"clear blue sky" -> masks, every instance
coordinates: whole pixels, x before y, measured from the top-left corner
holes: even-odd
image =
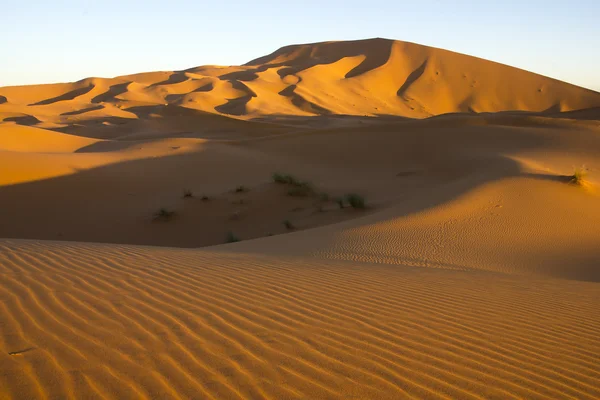
[[[91,76],[111,77],[135,72],[182,69],[205,64],[236,65],[269,53],[284,45],[322,41],[382,37],[410,41],[460,52],[512,65],[600,91],[600,0],[538,1],[492,1],[448,1],[305,0],[301,1],[271,0],[239,1],[75,0],[0,0],[0,86],[36,83],[72,81]]]

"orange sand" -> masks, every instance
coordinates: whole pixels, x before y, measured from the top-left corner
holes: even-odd
[[[485,60],[405,42],[373,39],[364,41],[323,43],[286,47],[242,66],[205,66],[183,71],[145,73],[108,79],[94,77],[73,83],[0,88],[0,275],[0,399],[195,399],[540,398],[598,399],[600,391],[600,93]],[[290,185],[272,183],[271,174],[278,171],[311,182],[316,194],[289,197]],[[339,209],[334,198],[356,192],[367,198],[367,210]],[[569,184],[573,170],[584,165],[587,175],[584,185]],[[153,214],[162,207],[175,212],[173,218],[157,220]],[[243,241],[224,245],[229,231]],[[184,188],[192,191],[193,197],[183,198]]]

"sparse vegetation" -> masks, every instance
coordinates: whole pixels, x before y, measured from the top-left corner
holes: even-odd
[[[234,191],[236,193],[242,193],[250,191],[248,190],[250,189],[244,186],[240,185],[241,186],[236,187]]]
[[[189,189],[184,189],[183,192],[183,197],[186,198],[192,198],[193,196],[193,192]]]
[[[233,232],[229,231],[226,236],[226,242],[229,243],[239,242],[240,241],[239,237],[236,236]]]
[[[285,229],[291,230],[295,229],[295,227],[292,223],[292,222],[288,220],[284,220],[283,223],[283,225],[287,228]]]
[[[366,207],[365,203],[365,199],[361,196],[357,194],[353,193],[345,195],[346,199],[346,200],[351,207],[357,209],[365,209]]]
[[[584,166],[580,167],[582,168],[576,168],[574,171],[573,175],[571,176],[570,183],[577,185],[581,185],[584,183],[585,179],[587,176],[587,172]]]
[[[275,183],[286,184],[290,185],[294,187],[288,191],[288,195],[293,196],[308,196],[314,194],[314,191],[311,184],[308,182],[300,180],[293,176],[289,174],[273,173],[273,180]]]
[[[294,177],[288,174],[274,173],[272,176],[273,180],[275,183],[286,184],[291,184],[295,179]]]
[[[335,201],[338,205],[340,209],[343,209],[345,205],[343,197],[337,197],[335,200]]]
[[[207,196],[205,195],[204,194],[201,198],[202,201],[207,201],[211,199]]]
[[[160,208],[154,215],[154,219],[158,219],[165,220],[171,219],[175,214],[175,212],[166,208]]]

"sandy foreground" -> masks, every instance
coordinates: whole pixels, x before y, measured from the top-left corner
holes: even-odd
[[[0,399],[360,399],[457,398],[600,399],[600,93],[492,62],[411,43],[374,39],[290,46],[241,66],[203,66],[184,71],[146,73],[108,79],[91,78],[73,83],[0,88],[0,374]],[[340,208],[336,199],[355,192],[366,199],[367,209]],[[310,188],[272,182],[276,171],[310,183]],[[586,173],[582,184],[570,183],[576,168]],[[242,241],[226,243],[233,235]],[[155,216],[163,208],[169,215]]]

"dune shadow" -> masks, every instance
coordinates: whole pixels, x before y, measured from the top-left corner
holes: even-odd
[[[31,104],[28,106],[34,106],[47,105],[62,101],[72,100],[89,92],[95,88],[95,85],[91,84],[90,85],[73,90],[56,97],[40,101],[36,103]]]
[[[131,140],[132,141],[120,140],[116,140],[114,141],[100,141],[80,148],[75,151],[75,153],[107,153],[126,150],[136,148],[141,149],[146,142]]]
[[[75,121],[67,122],[65,126],[53,127],[47,129],[57,132],[89,138],[102,139],[114,139],[128,132],[133,132],[143,128],[142,122],[136,119],[111,116],[102,116],[88,119],[83,119]]]
[[[592,247],[587,252],[575,255],[571,254],[557,254],[557,257],[565,259],[569,258],[569,267],[567,268],[563,265],[552,269],[550,273],[559,278],[587,282],[600,283],[600,250],[596,247]]]
[[[259,70],[265,70],[265,68],[257,68],[253,70],[238,71],[225,74],[219,76],[219,79],[229,81],[252,81],[258,79],[258,75],[257,72],[262,72]]]
[[[214,89],[214,85],[212,82],[201,86],[194,90],[192,91],[195,92],[209,92],[213,90]]]
[[[328,42],[313,44],[285,46],[268,55],[255,59],[243,65],[246,66],[260,66],[264,68],[279,68],[278,73],[281,78],[301,72],[314,66],[332,64],[346,57],[364,56],[365,58],[361,63],[345,74],[344,78],[351,78],[384,65],[389,59],[392,51],[393,41],[379,38],[365,40],[336,42]],[[366,46],[357,46],[357,43],[366,43]],[[276,61],[282,58],[286,61]]]
[[[333,113],[326,108],[318,105],[315,103],[307,100],[303,97],[295,92],[297,85],[290,85],[278,93],[279,95],[290,98],[292,104],[303,111],[313,113],[319,115],[328,115]]]
[[[71,116],[83,114],[88,112],[95,111],[101,109],[105,108],[104,107],[103,105],[96,105],[98,106],[94,106],[78,110],[67,112],[60,114],[62,116]]]
[[[556,112],[552,111],[546,111],[543,116],[551,118],[563,118],[568,119],[587,120],[591,120],[600,121],[600,107],[592,107],[594,108],[589,108],[577,110]]]
[[[96,104],[94,103],[110,102],[111,100],[115,100],[116,96],[127,92],[129,85],[133,82],[126,82],[118,84],[111,85],[107,91],[94,97],[90,102]]]
[[[5,122],[14,122],[20,125],[28,126],[32,126],[41,123],[41,121],[34,116],[30,115],[24,115],[22,116],[18,116],[8,117],[3,120]]]
[[[521,176],[533,179],[547,181],[563,183],[569,183],[573,180],[573,175],[558,175],[554,174],[534,173],[522,173]]]
[[[543,114],[551,114],[549,115],[557,114],[562,112],[562,108],[560,102],[549,107],[541,112]]]
[[[403,122],[416,122],[421,121],[413,118],[386,114],[378,114],[374,116],[335,114],[331,113],[326,108],[320,112],[314,109],[315,115],[300,115],[274,114],[251,118],[250,121],[259,122],[263,122],[296,128],[301,131],[308,129],[324,129],[344,126],[350,128],[358,128],[366,126],[377,126],[389,124],[395,124]],[[285,93],[280,95],[294,96],[293,91],[289,87],[284,89]],[[288,132],[291,134],[296,134],[297,130]],[[318,108],[320,106],[314,105]]]
[[[167,79],[159,82],[154,83],[147,87],[152,88],[158,86],[176,84],[184,82],[190,79],[189,77],[184,74],[186,73],[180,72],[173,72]]]
[[[403,97],[405,92],[407,91],[410,86],[422,76],[427,66],[428,60],[425,60],[420,66],[409,75],[403,85],[399,88],[397,92],[397,96]]]
[[[245,93],[245,95],[232,99],[227,99],[227,102],[221,105],[214,107],[215,110],[220,113],[237,116],[241,116],[247,114],[246,104],[253,98],[257,96],[255,92],[243,83],[239,81],[234,80],[228,81],[232,86],[235,90],[241,91]]]

